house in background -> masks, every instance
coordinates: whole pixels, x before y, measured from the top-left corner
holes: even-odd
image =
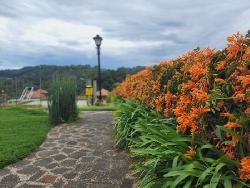
[[[104,99],[105,101],[108,95],[109,95],[109,91],[105,89],[101,89],[101,93],[103,101]],[[96,91],[96,97],[98,98],[100,95],[99,91]]]
[[[33,91],[31,98],[32,99],[46,99],[46,96],[48,92],[47,91],[42,89],[37,89],[39,90]]]

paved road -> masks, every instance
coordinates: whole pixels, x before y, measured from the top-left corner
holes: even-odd
[[[40,146],[38,150],[23,160],[17,163],[0,170],[0,187],[20,187],[24,188],[51,187],[65,187],[72,188],[76,187],[87,188],[128,188],[132,187],[133,178],[130,178],[128,169],[129,161],[125,152],[119,152],[114,149],[114,140],[112,120],[112,112],[86,112],[80,114],[81,118],[75,123],[68,125],[62,125],[54,127],[50,132],[45,142]]]

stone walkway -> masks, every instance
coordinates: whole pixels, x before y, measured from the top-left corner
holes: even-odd
[[[112,112],[85,112],[80,114],[81,118],[76,122],[70,125],[62,125],[54,127],[50,132],[45,142],[40,146],[38,150],[23,160],[0,170],[0,187],[17,187],[28,188],[47,187],[90,188],[128,188],[132,187],[133,179],[129,176],[128,165],[129,167],[129,162],[128,158],[124,152],[119,152],[114,149],[114,140],[112,120]]]

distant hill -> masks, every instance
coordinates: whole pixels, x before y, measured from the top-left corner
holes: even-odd
[[[40,79],[41,77],[42,88],[46,90],[49,88],[49,84],[54,74],[58,72],[64,74],[72,75],[76,77],[77,81],[78,94],[81,94],[86,84],[85,80],[97,79],[97,67],[92,67],[89,65],[74,65],[66,66],[44,65],[40,65],[42,66],[26,67],[16,70],[0,70],[0,93],[3,89],[6,94],[8,94],[9,98],[15,98],[16,92],[19,97],[25,86],[32,86],[38,89],[40,85]],[[109,90],[113,89],[116,83],[123,81],[128,74],[133,74],[145,68],[141,66],[136,66],[138,67],[128,68],[122,67],[115,70],[109,69],[102,69],[102,87]]]

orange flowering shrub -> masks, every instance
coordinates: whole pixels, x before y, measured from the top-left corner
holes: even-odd
[[[116,92],[121,96],[125,98],[138,100],[153,109],[164,114],[167,117],[175,117],[178,124],[177,129],[180,134],[189,134],[195,139],[201,139],[216,146],[219,149],[227,154],[231,159],[238,160],[243,160],[242,164],[246,164],[242,158],[246,157],[250,149],[247,145],[249,136],[250,92],[250,31],[247,36],[237,33],[227,38],[228,46],[223,50],[218,51],[208,48],[190,51],[174,60],[163,61],[158,65],[152,66],[134,75],[130,76],[116,88]],[[249,180],[250,175],[249,170],[242,168],[240,176]]]

